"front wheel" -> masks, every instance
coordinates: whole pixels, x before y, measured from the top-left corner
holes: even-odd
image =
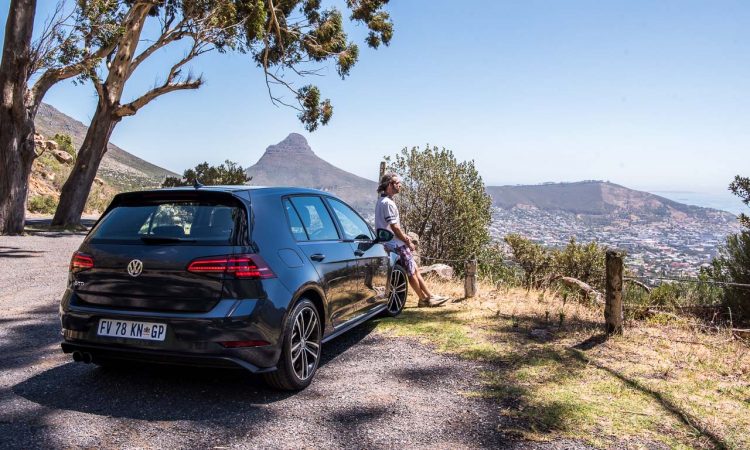
[[[272,387],[282,390],[301,390],[309,385],[318,367],[321,351],[322,328],[318,310],[310,300],[302,298],[297,303],[288,316],[284,326],[284,334],[282,346],[282,352],[277,370],[264,376],[266,382]]]
[[[400,265],[395,265],[393,268],[389,277],[388,286],[388,300],[387,307],[383,314],[390,317],[396,317],[402,312],[406,302],[408,291],[408,279],[406,270]]]

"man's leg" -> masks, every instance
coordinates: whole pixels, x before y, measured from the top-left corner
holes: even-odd
[[[422,276],[418,269],[417,269],[414,276],[416,283],[423,294],[420,298],[431,298],[432,296],[431,292],[428,289]]]
[[[424,293],[420,286],[420,283],[418,277],[418,273],[409,276],[408,279],[413,291],[418,297],[419,301],[425,300],[429,295]]]

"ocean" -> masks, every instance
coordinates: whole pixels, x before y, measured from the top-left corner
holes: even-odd
[[[647,191],[654,194],[682,203],[692,205],[712,208],[727,211],[737,215],[741,213],[750,214],[750,208],[742,203],[740,199],[729,191],[721,192],[701,192],[687,191],[667,190],[665,191]]]

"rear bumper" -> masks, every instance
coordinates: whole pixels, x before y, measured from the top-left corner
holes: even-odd
[[[210,367],[238,367],[257,373],[274,371],[281,352],[282,326],[290,294],[278,283],[267,283],[267,294],[277,294],[263,299],[222,299],[211,311],[196,313],[137,311],[77,305],[75,291],[67,290],[61,303],[60,312],[63,339],[62,348],[65,353],[80,352],[90,354],[94,361],[117,360]],[[97,331],[100,319],[127,320],[166,324],[166,334],[164,341],[153,341],[118,337],[98,336]],[[226,348],[220,343],[229,341],[266,341],[268,345],[234,348]],[[278,299],[278,305],[269,299]]]
[[[229,356],[207,355],[194,355],[156,350],[149,350],[129,348],[120,348],[109,345],[97,345],[63,342],[61,346],[64,353],[80,352],[84,354],[91,354],[92,362],[123,361],[129,361],[141,363],[213,368],[240,368],[255,373],[265,373],[275,371],[276,367],[261,368],[241,359]]]

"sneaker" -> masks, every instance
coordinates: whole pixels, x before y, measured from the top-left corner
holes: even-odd
[[[418,303],[418,307],[436,307],[441,305],[445,303],[448,299],[447,297],[439,296],[435,295],[427,299],[420,299]]]

